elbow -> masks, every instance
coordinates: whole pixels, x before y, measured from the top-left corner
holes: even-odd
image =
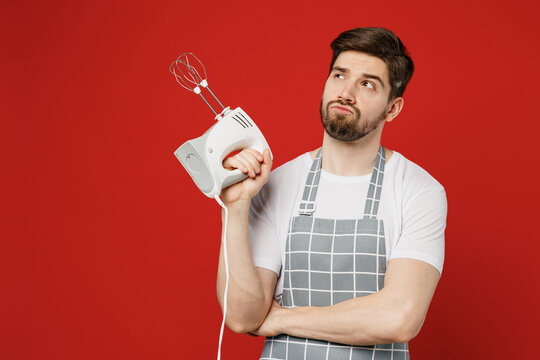
[[[260,326],[258,322],[252,321],[246,320],[248,319],[234,318],[229,318],[227,319],[226,320],[226,324],[228,328],[232,331],[236,333],[242,334],[251,332],[256,330]]]
[[[237,299],[229,297],[229,303],[226,310],[226,317],[223,313],[225,309],[223,301],[219,296],[219,291],[218,294],[218,301],[221,307],[222,313],[225,317],[225,324],[233,332],[242,334],[251,332],[259,328],[263,321],[267,312],[264,306],[264,298],[259,299],[255,299],[246,303],[245,301],[239,301]]]
[[[257,308],[248,310],[242,306],[229,306],[227,310],[225,321],[226,326],[233,332],[242,334],[252,332],[258,329],[263,322],[265,318],[267,311],[262,307]]]
[[[416,315],[411,312],[404,311],[395,315],[395,319],[391,333],[391,342],[404,343],[408,342],[418,335],[423,323],[423,318],[419,319],[417,315]]]

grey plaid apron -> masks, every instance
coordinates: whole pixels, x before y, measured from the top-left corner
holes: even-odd
[[[285,251],[284,287],[281,302],[284,307],[311,306],[329,306],[351,298],[363,296],[377,292],[383,288],[386,265],[385,239],[383,221],[377,218],[382,188],[385,163],[384,149],[381,145],[378,152],[367,195],[363,218],[346,220],[317,218],[312,216],[315,211],[315,201],[320,179],[321,161],[321,150],[317,153],[307,178],[298,216],[292,216]],[[296,337],[285,334],[266,338],[264,348],[260,359],[318,360],[409,359],[408,343],[399,343],[364,346],[353,346],[330,342]]]

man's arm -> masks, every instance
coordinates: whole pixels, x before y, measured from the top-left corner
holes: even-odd
[[[243,333],[251,331],[259,327],[264,320],[272,303],[273,291],[276,283],[277,275],[273,271],[256,268],[253,263],[248,231],[248,220],[251,198],[257,194],[262,186],[268,179],[272,163],[268,149],[262,155],[253,150],[246,149],[233,157],[229,158],[224,162],[224,166],[229,169],[239,168],[250,176],[246,179],[223,190],[221,196],[228,209],[227,243],[229,271],[229,283],[226,324],[232,331]],[[217,290],[218,300],[223,309],[226,278],[223,241],[220,252],[217,279]],[[222,210],[222,221],[225,222],[225,211]]]
[[[226,322],[228,327],[234,332],[245,333],[258,328],[266,316],[272,302],[274,289],[278,275],[270,270],[254,267],[248,235],[248,221],[249,203],[246,204],[235,204],[227,207],[229,213],[227,234],[229,273],[230,273]],[[225,288],[225,268],[222,243],[219,260],[217,280],[217,288],[218,300],[222,308]]]
[[[377,293],[344,301],[333,306],[321,307],[300,307],[289,309],[283,308],[274,302],[265,321],[255,334],[264,336],[271,336],[283,333],[299,337],[310,338],[353,345],[366,345],[408,341],[418,334],[424,321],[430,303],[440,276],[439,272],[432,266],[422,261],[405,258],[396,258],[389,262],[385,277],[385,287]]]

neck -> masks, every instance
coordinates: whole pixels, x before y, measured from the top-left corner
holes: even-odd
[[[356,141],[348,142],[337,140],[331,137],[325,132],[324,134],[322,150],[322,169],[330,173],[341,176],[361,176],[370,174],[373,170],[380,144],[383,126],[382,126],[364,138],[360,139]],[[387,151],[387,161],[389,157],[388,150],[384,149]]]

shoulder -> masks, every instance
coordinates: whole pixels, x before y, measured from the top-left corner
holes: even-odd
[[[391,167],[390,172],[392,174],[391,179],[395,193],[401,200],[401,209],[406,213],[420,211],[434,211],[438,213],[442,216],[446,216],[447,202],[446,191],[442,184],[438,181],[423,168],[399,153],[394,152],[393,157],[394,162]]]
[[[307,175],[309,168],[308,162],[312,161],[308,153],[303,153],[295,158],[279,166],[271,171],[268,181],[261,189],[258,196],[263,202],[273,202],[282,197],[291,197],[297,190],[298,186]]]
[[[268,183],[273,184],[279,184],[283,182],[287,182],[292,181],[298,177],[300,177],[309,170],[309,162],[312,161],[308,153],[306,152],[272,170],[269,178]]]
[[[418,194],[426,191],[445,192],[444,186],[424,169],[395,150],[391,160],[394,160],[391,170],[394,179],[402,183],[403,189]]]

